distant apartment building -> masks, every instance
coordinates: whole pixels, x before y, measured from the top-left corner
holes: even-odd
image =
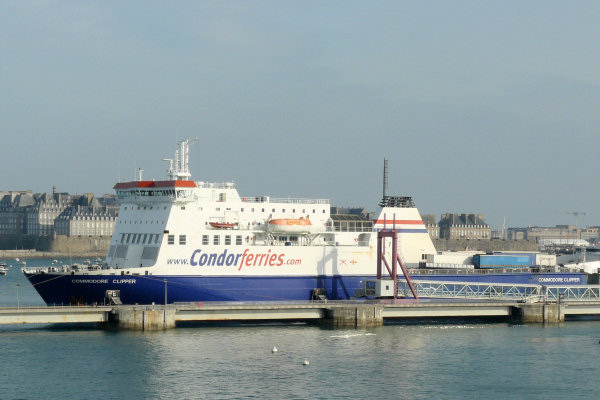
[[[108,236],[112,235],[118,214],[118,210],[115,197],[106,195],[100,198],[96,198],[91,194],[85,194],[78,199],[78,201],[74,202],[61,213],[56,219],[55,226],[56,234],[68,236]]]
[[[510,240],[525,240],[527,237],[527,228],[513,227],[509,228],[507,228],[507,239]]]
[[[55,192],[51,194],[45,193],[36,196],[35,203],[25,209],[27,229],[26,233],[30,235],[39,236],[48,236],[53,234],[54,230],[54,220],[72,203],[72,196],[66,193],[57,193]]]
[[[445,239],[491,239],[491,228],[488,223],[484,220],[481,214],[460,214],[446,213],[441,216],[439,224],[439,230],[440,238]]]
[[[22,191],[0,192],[0,235],[22,235],[41,236],[62,235],[111,236],[114,229],[115,222],[118,214],[119,206],[115,195],[106,195],[96,198],[93,194],[89,193],[82,195],[71,195],[67,193],[57,193],[55,189],[52,194],[45,193],[39,194],[34,194],[30,191]]]
[[[27,233],[26,216],[26,209],[36,203],[32,191],[10,191],[8,192],[0,192],[1,199],[0,202],[0,235],[19,235]]]
[[[560,243],[562,241],[567,243],[573,240],[581,239],[581,230],[577,227],[573,225],[557,225],[554,227],[528,227],[526,231],[526,239],[535,241],[539,243],[542,240],[555,240]]]
[[[600,227],[588,227],[586,228],[581,230],[581,236],[580,238],[594,244],[598,242],[600,238],[599,234],[600,233],[599,228]]]
[[[422,214],[422,219],[423,223],[424,223],[429,235],[432,239],[439,239],[440,237],[440,228],[437,222],[436,223],[436,219],[435,215],[429,214],[424,214],[423,216]]]

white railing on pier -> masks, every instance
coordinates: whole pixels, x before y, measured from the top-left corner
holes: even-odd
[[[528,300],[533,298],[537,298],[542,295],[542,285],[514,284],[478,283],[469,282],[439,281],[412,280],[413,285],[419,297],[439,298],[468,299],[486,299],[509,300]],[[405,280],[398,280],[398,296],[412,296],[409,286]]]
[[[465,299],[484,299],[530,301],[566,301],[571,302],[600,301],[600,285],[547,286],[528,284],[509,284],[442,281],[413,280],[412,281],[418,296],[430,298]],[[405,279],[398,280],[398,296],[412,297],[412,293]]]
[[[600,285],[580,285],[578,286],[545,286],[548,301],[600,301]]]

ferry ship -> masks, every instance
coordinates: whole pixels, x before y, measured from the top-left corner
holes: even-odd
[[[120,204],[120,210],[108,253],[103,265],[35,268],[24,268],[23,272],[47,304],[103,304],[108,293],[119,293],[119,301],[125,304],[139,304],[216,301],[275,301],[308,300],[316,296],[334,300],[354,298],[365,281],[375,279],[377,272],[377,231],[393,228],[397,233],[397,254],[414,279],[554,284],[587,284],[586,275],[582,273],[537,273],[532,271],[477,273],[468,269],[424,274],[431,271],[420,267],[428,255],[437,253],[418,211],[410,197],[392,197],[384,195],[376,220],[354,221],[341,225],[331,213],[330,201],[325,199],[273,198],[266,196],[240,196],[233,183],[211,183],[192,180],[189,170],[189,140],[179,141],[174,160],[169,158],[168,179],[159,181],[139,179],[114,185]],[[383,252],[390,261],[392,252],[389,245]]]

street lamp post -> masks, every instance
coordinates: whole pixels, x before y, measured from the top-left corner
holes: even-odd
[[[165,308],[167,305],[167,278],[164,278],[164,300]]]
[[[164,311],[163,322],[166,326],[167,317],[166,315],[167,313],[167,278],[164,278],[164,291],[165,297],[164,302],[165,306]]]

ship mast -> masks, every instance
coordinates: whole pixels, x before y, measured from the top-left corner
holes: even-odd
[[[387,188],[388,184],[388,171],[387,173],[388,165],[388,161],[385,157],[384,159],[383,176],[383,197],[381,198],[385,199],[386,197]]]
[[[169,161],[169,166],[167,173],[169,180],[188,180],[191,176],[189,169],[189,146],[198,140],[198,138],[194,138],[193,140],[186,139],[179,142],[178,143],[179,148],[175,152],[175,159],[163,159],[163,161]]]

